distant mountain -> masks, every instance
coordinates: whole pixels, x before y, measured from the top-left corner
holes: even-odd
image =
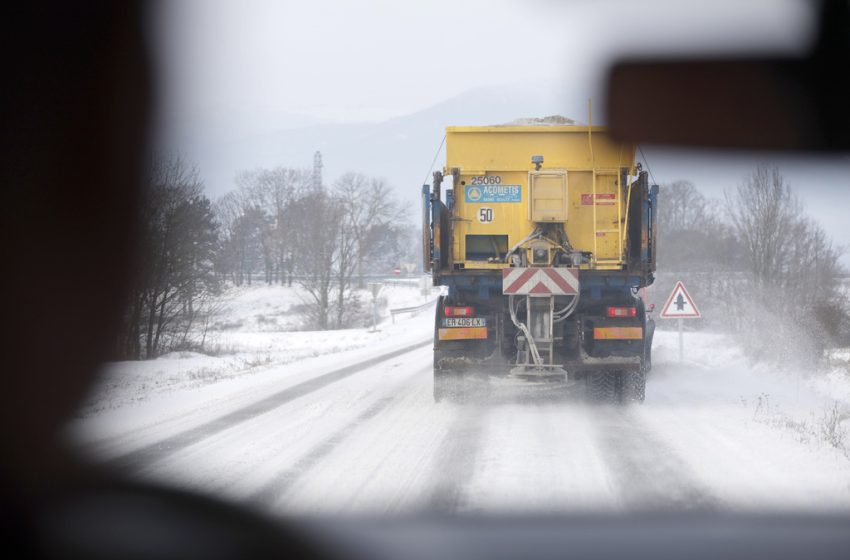
[[[198,163],[211,196],[219,196],[233,188],[233,178],[239,170],[260,167],[286,166],[291,167],[311,167],[315,150],[322,151],[325,181],[329,184],[348,170],[386,178],[406,204],[418,204],[418,194],[423,180],[429,179],[428,169],[442,140],[445,126],[501,124],[520,118],[560,114],[575,118],[576,108],[581,111],[582,103],[573,104],[573,116],[568,111],[570,105],[545,92],[527,92],[514,88],[491,87],[474,89],[418,112],[377,123],[335,124],[320,124],[255,135],[236,141],[208,144],[186,155]],[[445,161],[442,153],[434,168],[440,168]]]
[[[388,179],[405,205],[411,208],[411,219],[417,220],[421,183],[430,180],[428,169],[442,140],[445,126],[501,124],[519,119],[557,114],[585,122],[587,111],[585,91],[568,91],[560,98],[545,90],[529,91],[508,87],[488,87],[470,90],[423,110],[377,123],[338,124],[317,122],[314,118],[278,112],[260,127],[253,123],[239,121],[236,114],[220,115],[212,122],[204,121],[180,142],[180,152],[198,165],[210,196],[216,198],[234,188],[233,180],[238,171],[251,168],[280,166],[310,168],[315,150],[322,151],[325,183],[329,184],[346,171],[357,171]],[[717,153],[703,151],[675,150],[646,146],[639,157],[660,184],[680,179],[690,180],[708,196],[723,199],[723,190],[735,188],[764,155]],[[846,186],[850,165],[846,159],[824,161],[783,156],[779,165],[812,214],[840,244],[850,247],[850,232],[843,210],[850,202],[850,190]],[[239,135],[239,129],[272,130],[264,134]],[[445,162],[444,150],[437,159],[435,168],[440,169]],[[218,138],[227,129],[232,136],[225,142]],[[849,249],[843,262],[850,269]]]

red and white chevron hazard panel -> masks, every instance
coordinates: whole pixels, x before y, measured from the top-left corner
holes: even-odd
[[[503,276],[503,295],[572,295],[579,293],[579,270],[575,268],[526,267],[528,268],[507,268],[502,270]]]

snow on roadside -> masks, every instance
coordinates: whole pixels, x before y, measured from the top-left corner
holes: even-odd
[[[785,370],[761,364],[750,364],[733,340],[723,334],[685,333],[685,360],[681,365],[678,360],[678,336],[677,332],[657,331],[653,349],[654,366],[648,382],[646,404],[636,413],[675,448],[701,480],[706,481],[725,504],[740,507],[811,507],[812,495],[817,495],[820,506],[827,509],[846,507],[846,496],[850,487],[850,423],[846,422],[850,408],[850,376],[837,370]],[[789,470],[796,470],[794,478],[807,481],[801,488],[788,488]]]
[[[850,484],[850,462],[844,450],[824,436],[825,419],[837,400],[842,411],[850,410],[850,377],[838,368],[828,375],[813,371],[784,371],[748,362],[738,346],[725,335],[691,331],[685,335],[685,364],[678,364],[678,333],[658,330],[654,343],[654,367],[648,383],[646,405],[625,410],[661,445],[656,452],[670,448],[724,506],[745,507],[763,505],[811,507],[812,496],[825,507],[840,507]],[[267,396],[346,365],[427,340],[433,331],[433,306],[418,315],[398,317],[394,325],[385,315],[377,333],[364,328],[322,332],[260,330],[263,326],[246,319],[267,307],[265,298],[276,297],[275,290],[263,287],[246,289],[230,302],[232,312],[244,319],[239,327],[217,332],[234,351],[217,357],[194,353],[173,353],[151,361],[108,364],[101,383],[68,431],[72,441],[95,451],[94,456],[107,457],[157,441],[251,404]],[[416,288],[399,286],[385,292],[389,308],[414,305],[424,301]],[[790,480],[806,480],[800,488],[788,484]],[[580,406],[574,413],[582,417]]]
[[[310,301],[310,296],[296,284],[291,287],[275,285],[256,284],[251,286],[231,287],[221,297],[220,308],[211,326],[214,333],[227,332],[285,332],[307,330],[307,325],[303,316],[306,306]],[[381,317],[385,319],[389,318],[388,309],[416,305],[435,298],[437,291],[426,297],[421,294],[416,283],[402,280],[398,280],[385,283],[379,295],[378,302]],[[364,323],[371,320],[371,294],[366,290],[355,290],[354,294],[362,307]],[[213,339],[212,344],[224,344]]]
[[[835,402],[850,411],[850,371],[846,362],[836,361],[826,368],[814,365],[808,370],[778,367],[762,363],[750,363],[732,337],[720,333],[686,332],[684,336],[684,364],[678,364],[678,332],[658,330],[653,341],[653,375],[666,376],[686,376],[703,398],[707,394],[739,401],[753,401],[764,395],[777,406],[786,406],[790,409],[797,408],[825,407]],[[709,376],[702,374],[708,369],[713,373]]]
[[[359,346],[335,353],[328,353],[283,364],[260,365],[245,371],[227,372],[214,382],[197,384],[190,383],[176,384],[152,392],[149,380],[157,376],[156,360],[141,364],[152,364],[138,379],[131,379],[111,392],[93,394],[89,404],[67,428],[66,435],[74,445],[85,447],[118,439],[116,450],[135,447],[201,424],[256,402],[272,394],[339,368],[375,357],[377,345],[383,354],[428,340],[433,332],[433,308],[417,315],[397,319],[397,324],[384,322],[374,334],[363,328]],[[125,361],[106,369],[101,386],[129,377]],[[317,345],[336,335],[334,331],[315,333]],[[93,455],[105,457],[111,455],[110,444]],[[181,378],[186,379],[190,366],[186,366]]]
[[[423,295],[415,284],[400,283],[384,287],[379,297],[380,323],[376,332],[366,327],[327,331],[287,330],[304,328],[299,309],[304,300],[304,293],[298,287],[270,286],[264,285],[229,289],[222,301],[222,306],[207,334],[208,346],[214,350],[211,355],[195,352],[171,352],[154,360],[113,362],[103,367],[97,384],[77,414],[82,418],[160,398],[174,392],[182,393],[224,381],[253,376],[287,364],[379,345],[383,348],[406,345],[427,336],[432,327],[420,326],[411,330],[411,322],[433,322],[433,308],[429,307],[417,315],[406,314],[398,316],[394,325],[388,309],[414,306],[435,301],[438,291]],[[372,316],[368,306],[365,312]]]
[[[813,388],[822,394],[829,396],[837,401],[845,404],[850,409],[850,378],[850,349],[841,349],[830,353],[828,369],[825,375],[819,376],[809,382]]]

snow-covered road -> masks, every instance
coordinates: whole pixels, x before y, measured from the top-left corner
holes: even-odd
[[[466,404],[432,402],[430,316],[408,320],[406,338],[375,348],[343,352],[308,365],[271,367],[251,382],[241,381],[209,391],[195,390],[189,403],[181,407],[175,396],[167,407],[152,399],[128,411],[110,411],[80,420],[71,433],[90,456],[130,471],[134,476],[184,487],[285,513],[378,513],[419,511],[494,512],[615,511],[654,508],[701,509],[850,509],[850,459],[819,437],[821,417],[835,401],[815,391],[807,378],[750,368],[734,350],[719,351],[720,336],[690,334],[691,362],[674,363],[675,334],[659,331],[655,346],[656,366],[649,381],[646,404],[627,408],[590,406],[575,393],[554,385],[532,385],[522,381],[493,381],[487,388],[486,397]]]

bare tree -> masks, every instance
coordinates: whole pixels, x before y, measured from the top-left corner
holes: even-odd
[[[837,279],[841,271],[839,260],[841,255],[819,225],[806,217],[802,206],[777,167],[760,164],[727,199],[734,230],[742,245],[749,274],[749,283],[736,291],[733,316],[741,330],[760,334],[751,339],[750,349],[783,360],[798,358],[808,361],[821,359],[825,343],[837,335],[833,327],[842,321],[826,311],[842,309]]]
[[[279,167],[272,169],[257,169],[240,173],[236,179],[239,194],[244,208],[251,207],[261,210],[265,216],[265,226],[258,239],[263,252],[262,264],[267,283],[278,282],[291,284],[293,271],[292,266],[295,248],[292,243],[292,218],[295,202],[308,191],[311,183],[311,175],[307,170]]]
[[[659,208],[658,222],[662,233],[672,233],[693,230],[705,230],[711,219],[709,212],[710,204],[707,198],[689,181],[679,180],[672,183],[661,186],[660,198],[664,201]]]
[[[756,282],[763,285],[779,283],[784,279],[783,263],[787,263],[796,237],[801,234],[802,208],[777,167],[760,164],[731,195],[727,195],[731,220],[746,253],[746,260]]]
[[[217,200],[215,214],[222,231],[221,247],[217,260],[217,268],[221,275],[229,276],[235,285],[251,284],[253,274],[263,263],[267,250],[264,244],[268,228],[266,217],[262,210],[251,204],[241,191],[234,191]]]
[[[344,205],[346,227],[350,230],[355,244],[353,250],[356,257],[356,271],[359,287],[363,287],[364,270],[380,255],[381,246],[377,238],[390,227],[401,224],[404,219],[405,213],[392,194],[390,186],[382,179],[370,178],[362,174],[350,172],[344,175],[336,182],[334,191]]]
[[[659,198],[659,270],[656,293],[666,295],[677,280],[684,280],[700,304],[705,318],[700,324],[727,327],[742,338],[742,345],[751,357],[777,362],[797,360],[809,363],[821,357],[824,345],[837,338],[847,322],[847,311],[837,289],[840,251],[836,249],[820,226],[806,215],[802,206],[777,167],[760,165],[720,202],[706,198],[690,182],[678,181],[661,187]]]
[[[733,269],[739,265],[740,250],[731,227],[720,218],[728,213],[720,202],[706,198],[690,181],[676,181],[661,186],[659,196],[659,247],[658,252],[659,270],[672,269],[678,272],[702,272]]]
[[[369,267],[376,271],[388,271],[405,262],[419,262],[421,255],[421,246],[417,242],[421,233],[418,227],[406,221],[400,221],[380,225],[371,229],[369,235],[369,243],[372,250],[368,260]]]
[[[364,272],[379,263],[383,264],[407,252],[408,247],[393,236],[403,230],[402,212],[385,181],[354,173],[343,175],[330,191],[312,188],[308,171],[278,168],[246,171],[237,176],[237,190],[220,199],[216,207],[223,234],[218,263],[219,274],[230,275],[235,283],[250,282],[250,272],[263,268],[266,282],[292,282],[293,273],[297,273],[298,282],[308,294],[310,314],[317,327],[322,329],[347,327],[357,315],[359,304],[355,289],[355,277],[362,288]]]
[[[132,294],[121,339],[121,353],[127,358],[152,358],[165,350],[188,342],[192,325],[202,311],[197,304],[209,301],[218,289],[213,267],[217,241],[217,231],[210,202],[202,193],[203,188],[196,170],[179,158],[154,157],[150,160],[146,197],[143,214],[142,254],[137,266],[135,288]]]
[[[232,191],[217,200],[215,204],[215,214],[222,236],[216,262],[217,271],[222,278],[229,278],[235,285],[241,285],[244,281],[244,266],[245,259],[243,258],[244,244],[239,237],[241,233],[240,221],[244,212],[244,204],[241,195],[238,191]]]
[[[294,204],[293,223],[293,241],[295,248],[295,269],[298,274],[298,283],[308,295],[310,304],[308,308],[314,322],[319,329],[324,330],[331,328],[330,311],[340,258],[339,247],[343,225],[343,210],[339,201],[323,192],[314,192],[301,198]]]

